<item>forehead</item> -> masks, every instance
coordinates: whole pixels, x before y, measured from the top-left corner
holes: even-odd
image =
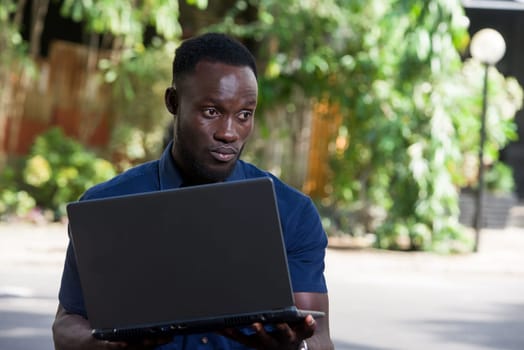
[[[217,62],[201,61],[195,67],[194,71],[185,76],[177,88],[182,95],[184,91],[189,92],[193,95],[197,94],[213,92],[223,92],[253,94],[257,95],[257,80],[255,75],[249,66],[238,66]]]

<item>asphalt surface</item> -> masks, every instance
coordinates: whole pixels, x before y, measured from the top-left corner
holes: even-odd
[[[326,261],[326,277],[329,285],[331,332],[337,349],[374,350],[419,349],[475,350],[488,349],[524,350],[524,229],[515,223],[503,230],[483,230],[478,253],[453,256],[444,256],[427,253],[402,253],[371,250],[339,249],[328,249]],[[61,224],[44,225],[12,224],[0,223],[0,350],[53,349],[50,327],[56,310],[57,295],[67,238],[65,226]],[[524,218],[524,208],[518,207],[514,217]]]

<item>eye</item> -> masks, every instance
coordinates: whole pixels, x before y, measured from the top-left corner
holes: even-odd
[[[205,108],[203,111],[203,115],[207,118],[214,118],[219,116],[220,114],[215,108],[209,107],[210,108]]]
[[[238,118],[242,121],[246,121],[250,119],[252,117],[253,113],[254,112],[248,111],[243,111],[238,114]]]

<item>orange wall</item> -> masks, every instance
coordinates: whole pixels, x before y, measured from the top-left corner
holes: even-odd
[[[110,107],[111,92],[107,85],[96,86],[95,92],[88,96],[86,87],[91,83],[94,76],[89,72],[94,70],[88,68],[88,53],[86,47],[78,44],[60,41],[51,43],[49,59],[38,62],[40,74],[36,80],[31,82],[30,86],[22,92],[19,86],[17,92],[22,93],[24,104],[20,114],[14,117],[13,112],[8,116],[4,130],[0,130],[5,135],[2,146],[8,155],[26,155],[37,136],[51,127],[58,126],[63,129],[65,134],[76,139],[89,146],[102,147],[108,144],[110,137],[110,122],[111,118]]]

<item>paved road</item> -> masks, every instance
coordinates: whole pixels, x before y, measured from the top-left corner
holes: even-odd
[[[495,349],[524,350],[524,254],[524,244],[515,242],[524,238],[524,231],[508,233],[492,232],[486,241],[506,240],[513,250],[482,252],[477,256],[445,257],[433,255],[355,252],[330,251],[328,257],[328,274],[332,311],[332,334],[337,343],[337,349],[375,350],[430,349],[465,350]],[[516,252],[513,248],[519,248],[520,252]]]
[[[53,349],[50,330],[57,303],[57,291],[59,283],[67,239],[64,225],[39,226],[27,225],[10,225],[0,224],[0,350],[30,350],[35,349],[49,350]]]
[[[493,349],[524,350],[524,229],[512,228],[504,231],[483,231],[479,253],[452,257],[421,253],[398,253],[367,250],[328,250],[326,273],[330,290],[332,335],[335,340],[337,349],[373,350],[420,349],[474,350]],[[56,298],[66,243],[65,229],[62,225],[40,226],[0,224],[0,350],[53,349],[50,329],[56,306]]]

